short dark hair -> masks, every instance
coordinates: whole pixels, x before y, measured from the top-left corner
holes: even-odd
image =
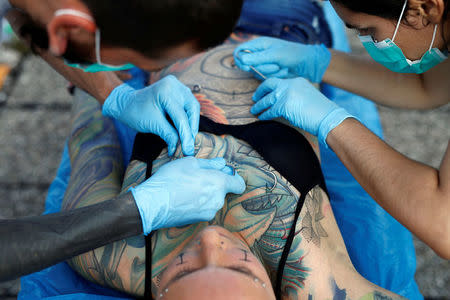
[[[351,10],[355,12],[359,12],[377,16],[388,19],[394,20],[399,18],[404,4],[406,0],[331,0],[342,5]],[[449,0],[444,0],[446,7],[444,14],[444,18],[448,17],[447,16],[448,10],[448,4]]]
[[[130,48],[152,57],[159,57],[161,52],[171,47],[176,46],[188,41],[194,41],[200,51],[217,45],[223,42],[231,33],[240,16],[243,0],[112,0],[82,0],[87,6],[93,15],[97,25],[101,31],[102,43],[111,46]]]

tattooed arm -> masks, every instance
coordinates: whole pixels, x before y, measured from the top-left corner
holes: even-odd
[[[119,143],[113,122],[102,115],[101,108],[93,99],[78,96],[74,98],[72,132],[68,144],[72,170],[68,187],[66,191],[63,203],[63,209],[68,211],[105,202],[115,198],[120,194],[123,174],[122,158]],[[108,244],[103,247],[82,254],[68,261],[72,268],[85,278],[96,283],[121,290],[132,291],[143,290],[143,283],[141,286],[139,280],[130,276],[129,269],[134,271],[130,274],[135,274],[136,270],[145,270],[145,265],[137,257],[145,258],[144,253],[133,254],[134,246],[142,250],[145,244],[143,235],[137,233],[134,237]],[[131,262],[126,268],[118,266],[120,261],[130,262],[126,259],[121,260],[122,255],[126,257],[132,257]],[[109,232],[116,232],[116,226],[109,226]],[[134,183],[138,184],[144,180],[134,178]],[[126,269],[129,276],[122,275]]]
[[[87,100],[80,102],[78,98],[74,103],[75,118],[73,124],[74,129],[69,144],[69,149],[71,156],[72,175],[66,197],[74,201],[66,200],[65,205],[66,212],[46,216],[0,221],[0,281],[8,279],[38,270],[85,252],[124,238],[137,235],[142,233],[142,222],[133,197],[130,193],[117,197],[120,186],[122,168],[120,164],[121,158],[118,143],[112,122],[102,116],[99,105],[92,101]]]
[[[102,203],[61,213],[36,217],[30,217],[14,220],[0,220],[0,240],[2,245],[0,249],[0,282],[13,279],[42,269],[88,251],[127,237],[134,236],[142,233],[142,224],[139,213],[132,195],[130,193]]]

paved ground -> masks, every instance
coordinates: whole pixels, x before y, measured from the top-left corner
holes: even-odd
[[[48,186],[55,175],[63,145],[69,131],[70,109],[71,100],[65,89],[67,82],[37,58],[32,56],[19,57],[0,48],[0,60],[18,63],[15,74],[9,78],[4,90],[0,95],[0,218],[7,218],[41,214]],[[426,112],[406,111],[396,109],[380,108],[387,142],[400,151],[412,158],[437,167],[440,163],[450,138],[450,106]],[[418,265],[417,280],[423,294],[427,297],[450,299],[450,262],[439,259],[434,253],[421,243],[417,242]],[[0,299],[14,299],[19,289],[18,280],[0,285]]]

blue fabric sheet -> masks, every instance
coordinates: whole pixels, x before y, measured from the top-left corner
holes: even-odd
[[[372,200],[340,162],[333,152],[320,145],[323,169],[330,194],[334,213],[351,258],[356,268],[364,277],[377,284],[411,299],[423,299],[414,280],[416,265],[415,253],[411,234]],[[80,299],[129,299],[125,295],[99,286],[89,282],[80,277],[64,262],[39,272],[22,278],[22,288],[18,299],[61,299],[65,300]],[[373,103],[360,97],[324,84],[322,91],[330,98],[356,116],[378,136],[382,137],[382,130],[377,109]],[[70,162],[66,145],[56,178],[48,191],[45,214],[59,211],[70,175]],[[342,51],[350,51],[349,45],[342,24],[329,3],[325,2],[324,13],[333,38],[333,47]],[[125,162],[130,159],[135,132],[120,123],[116,122]],[[136,88],[143,87],[145,73],[133,70],[136,79],[130,84]],[[274,5],[273,0],[257,1],[261,5]],[[257,0],[247,0],[248,5]]]

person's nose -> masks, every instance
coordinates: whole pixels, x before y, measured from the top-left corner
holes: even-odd
[[[215,230],[209,230],[204,232],[200,238],[201,249],[202,253],[202,259],[205,266],[220,266],[226,254],[226,250],[227,244],[226,239],[222,236]]]

